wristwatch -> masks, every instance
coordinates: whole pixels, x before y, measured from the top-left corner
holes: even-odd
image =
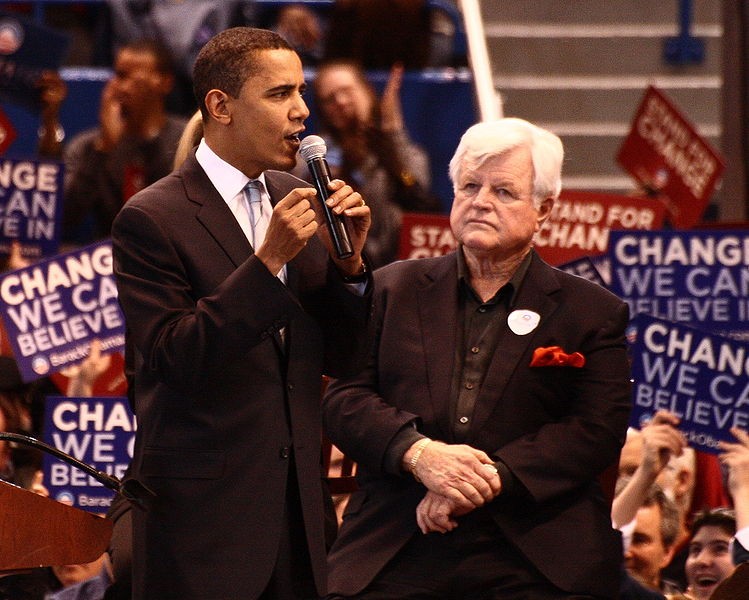
[[[362,283],[366,282],[368,275],[368,269],[366,264],[363,260],[361,263],[361,271],[353,275],[341,275],[342,280],[346,283]]]

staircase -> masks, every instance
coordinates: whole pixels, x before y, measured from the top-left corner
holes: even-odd
[[[565,188],[620,193],[631,193],[636,183],[614,162],[617,152],[630,127],[632,119],[647,86],[651,83],[666,94],[705,138],[719,150],[721,133],[721,44],[722,30],[720,0],[699,0],[694,3],[691,34],[704,42],[704,59],[700,64],[670,65],[664,60],[664,41],[679,34],[679,2],[675,0],[483,0],[481,7],[495,87],[501,97],[504,115],[521,117],[554,131],[562,138],[567,152],[563,173]]]

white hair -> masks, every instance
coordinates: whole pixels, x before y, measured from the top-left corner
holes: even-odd
[[[517,118],[505,118],[494,121],[481,122],[472,126],[464,133],[456,150],[449,164],[449,175],[456,192],[461,168],[467,163],[479,166],[489,159],[519,147],[527,147],[530,151],[534,173],[533,192],[534,200],[537,205],[547,198],[557,199],[561,191],[561,171],[564,154],[562,142],[558,136],[525,120]]]

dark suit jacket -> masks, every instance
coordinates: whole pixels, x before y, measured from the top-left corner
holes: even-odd
[[[734,564],[738,565],[749,561],[749,552],[738,540],[734,540],[733,549],[733,560]]]
[[[320,409],[321,373],[340,374],[353,367],[367,319],[369,300],[353,294],[340,279],[322,244],[314,237],[288,266],[288,286],[283,284],[259,262],[232,214],[192,154],[180,169],[133,197],[120,212],[113,226],[115,274],[128,328],[128,341],[133,344],[134,398],[138,424],[132,475],[157,492],[156,506],[148,512],[134,511],[134,589],[136,598],[254,598],[265,588],[273,568],[281,532],[288,471],[293,456],[302,504],[308,545],[319,592],[325,588],[325,557],[320,457],[321,424]],[[267,187],[274,204],[292,188],[308,185],[285,173],[266,172]],[[285,344],[278,333],[285,326]]]
[[[467,443],[506,463],[517,483],[515,491],[501,495],[486,507],[503,533],[552,583],[569,592],[615,597],[620,582],[622,551],[620,536],[611,528],[609,508],[596,477],[617,459],[625,434],[630,407],[630,378],[623,333],[629,317],[626,304],[594,284],[549,267],[534,253],[514,306],[540,314],[540,325],[527,335],[515,335],[508,327],[502,335],[478,398]],[[450,442],[449,401],[456,344],[458,308],[457,261],[454,253],[443,257],[396,263],[375,272],[374,340],[368,367],[357,376],[336,381],[328,389],[324,404],[325,428],[332,441],[359,464],[359,490],[350,500],[343,524],[329,558],[331,592],[350,595],[365,587],[417,530],[414,511],[426,490],[409,475],[383,473],[384,459],[390,442],[402,426],[415,421],[420,431],[434,439]],[[561,345],[566,352],[580,352],[586,357],[585,367],[529,367],[534,348]]]

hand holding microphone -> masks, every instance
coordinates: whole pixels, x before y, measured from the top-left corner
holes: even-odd
[[[300,148],[300,154],[307,164],[320,200],[328,230],[338,259],[345,259],[354,256],[354,249],[351,238],[346,217],[341,214],[337,214],[326,202],[332,193],[328,187],[331,180],[330,171],[325,157],[327,150],[324,140],[318,136],[310,135],[302,140]]]

